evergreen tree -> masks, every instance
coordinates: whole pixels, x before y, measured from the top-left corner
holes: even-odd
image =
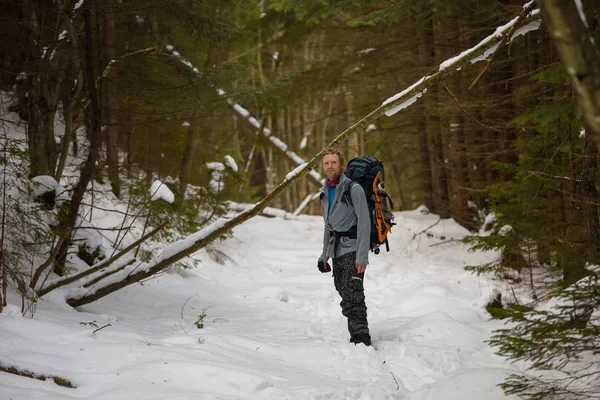
[[[508,395],[513,394],[529,400],[575,400],[596,398],[600,389],[599,376],[600,323],[597,311],[600,307],[600,285],[597,265],[588,267],[593,271],[592,275],[577,282],[561,292],[545,309],[524,313],[515,312],[512,317],[512,328],[497,330],[490,341],[491,345],[498,348],[498,354],[506,356],[515,361],[524,361],[527,368],[526,372],[511,375],[500,385]]]
[[[497,163],[494,168],[513,178],[509,181],[498,183],[487,188],[498,225],[496,231],[489,236],[468,238],[474,249],[495,249],[501,251],[501,259],[493,264],[468,268],[478,273],[493,271],[501,277],[514,276],[508,272],[512,269],[529,268],[529,276],[518,276],[529,280],[535,299],[549,301],[541,309],[527,312],[511,312],[511,324],[507,328],[496,331],[489,343],[498,348],[498,353],[516,361],[524,361],[525,371],[511,375],[501,386],[507,394],[514,394],[527,399],[584,399],[597,398],[598,388],[598,284],[598,262],[599,234],[597,178],[598,153],[583,120],[567,75],[560,64],[545,68],[534,76],[533,86],[538,91],[539,101],[530,104],[524,113],[511,122],[521,132],[515,146],[519,155],[518,163]],[[598,38],[598,3],[586,2],[585,7],[596,42]]]
[[[586,151],[586,137],[581,134],[582,122],[578,115],[576,106],[568,88],[564,84],[566,77],[561,67],[553,67],[536,75],[536,81],[545,83],[545,101],[530,112],[515,119],[512,124],[530,135],[523,135],[514,143],[519,155],[518,164],[495,163],[494,167],[500,172],[513,177],[510,181],[496,183],[486,189],[498,226],[493,235],[469,237],[466,242],[474,244],[473,250],[501,250],[501,259],[489,265],[471,269],[480,272],[494,271],[501,277],[510,276],[510,271],[541,266],[550,268],[562,274],[563,285],[568,285],[582,278],[585,274],[584,266],[587,260],[593,262],[587,250],[595,244],[586,241],[583,210],[586,202],[596,202],[596,198],[590,198],[582,190],[582,180],[590,173],[587,162],[590,158],[597,162],[597,154]]]

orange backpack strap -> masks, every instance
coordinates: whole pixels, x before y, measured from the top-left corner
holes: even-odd
[[[373,198],[375,206],[374,213],[375,211],[375,217],[378,236],[379,241],[382,243],[386,240],[387,234],[391,232],[391,226],[386,223],[385,216],[382,204],[381,196],[379,194],[379,184],[383,181],[381,172],[378,172],[373,182]]]

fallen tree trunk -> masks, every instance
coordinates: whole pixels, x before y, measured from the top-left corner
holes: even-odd
[[[58,288],[82,279],[94,273],[107,268],[122,257],[140,244],[153,236],[166,226],[165,222],[153,230],[131,244],[107,260],[102,261],[95,265],[79,273],[48,284],[48,286],[40,288],[37,292],[38,296],[40,297]]]
[[[414,103],[430,87],[469,63],[484,60],[486,56],[492,54],[496,46],[503,41],[506,36],[511,37],[517,27],[533,19],[540,19],[534,11],[534,0],[525,5],[521,14],[473,47],[450,59],[441,64],[438,73],[424,77],[403,91],[389,99],[385,103],[339,135],[309,161],[288,174],[284,181],[251,208],[230,219],[220,219],[203,229],[165,248],[162,254],[150,262],[128,267],[112,275],[110,281],[90,289],[81,289],[67,294],[67,303],[73,307],[85,305],[139,281],[150,277],[168,268],[176,262],[196,252],[237,226],[262,212],[268,204],[280,195],[295,182],[319,166],[322,157],[325,151],[339,144],[349,136],[366,131],[367,127],[384,114],[390,116]]]

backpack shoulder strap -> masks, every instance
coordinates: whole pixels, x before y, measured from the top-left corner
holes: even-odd
[[[343,192],[341,201],[351,207],[353,206],[353,204],[351,196],[351,190],[354,185],[359,185],[358,182],[352,181],[344,188],[344,192]]]

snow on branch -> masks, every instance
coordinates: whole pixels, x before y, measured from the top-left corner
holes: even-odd
[[[118,260],[143,242],[156,234],[166,226],[165,222],[153,230],[134,242],[124,249],[107,259],[101,261],[88,269],[77,274],[62,278],[52,282],[50,282],[44,287],[37,289],[38,296],[42,297],[46,294],[60,287],[68,285],[81,279],[98,272],[102,271],[111,266]],[[132,261],[129,258],[127,262]]]
[[[517,37],[525,34],[532,30],[537,30],[541,24],[541,20],[538,18],[539,10],[534,10],[534,1],[532,0],[524,6],[520,15],[505,25],[496,29],[496,30],[492,36],[505,32],[504,36],[501,41],[496,44],[491,48],[487,50],[480,56],[471,60],[471,63],[486,60],[486,64],[469,86],[469,89],[473,88],[484,74],[495,59],[498,53],[498,49],[502,47]],[[529,14],[529,19],[534,18],[531,22],[525,24],[517,23],[517,21],[524,18]]]
[[[306,164],[306,161],[299,156],[294,152],[290,150],[288,145],[272,134],[271,130],[263,126],[247,109],[236,103],[221,89],[217,88],[216,90],[219,95],[225,98],[228,103],[236,113],[258,130],[259,133],[269,139],[270,143],[274,146],[290,159],[294,163],[298,166]],[[184,65],[190,69],[195,73],[199,73],[198,69],[188,60],[182,57],[180,53],[174,50],[173,46],[169,45],[166,48],[167,52],[175,57]],[[317,185],[322,185],[324,180],[318,172],[312,170],[309,172],[309,176]]]
[[[271,218],[280,218],[286,220],[296,219],[296,215],[293,214],[281,209],[270,207],[266,207],[260,214],[260,215]],[[231,202],[227,201],[227,206],[228,210],[240,212],[248,210],[252,208],[255,204],[250,204]]]
[[[290,150],[288,145],[272,134],[271,130],[261,125],[259,121],[250,114],[250,112],[238,104],[234,103],[231,99],[226,97],[226,93],[222,90],[218,90],[219,95],[227,98],[227,101],[238,114],[256,128],[257,128],[259,133],[268,138],[271,143],[297,165],[300,166],[306,164],[306,161],[299,156],[294,152]],[[312,169],[309,173],[310,178],[318,184],[323,185],[323,179],[319,173],[313,170]]]
[[[535,1],[531,1],[523,7],[523,13],[504,25],[497,28],[494,33],[488,36],[475,46],[462,52],[462,53],[441,63],[439,69],[441,70],[452,67],[455,63],[484,47],[486,47],[486,49],[481,56],[471,59],[472,63],[486,59],[489,55],[495,51],[502,41],[507,40],[511,40],[515,37],[526,33],[531,30],[536,30],[539,26],[539,21],[535,21],[531,24],[524,25],[518,30],[519,24],[523,19],[523,14],[535,17],[539,15],[539,9],[533,9]],[[495,45],[490,47],[485,46],[491,42]]]
[[[306,161],[288,148],[290,147],[280,139],[272,134],[271,130],[262,126],[260,122],[246,109],[229,98],[223,90],[217,88],[216,90],[219,95],[226,98],[227,102],[240,116],[257,129],[259,133],[268,138],[270,143],[279,150],[295,164],[298,166],[306,164]],[[142,49],[125,54],[118,59],[110,60],[104,68],[102,72],[102,78],[107,78],[114,68],[126,58],[142,54],[160,54],[174,57],[184,66],[194,74],[200,74],[199,70],[188,60],[184,57],[170,45],[166,45],[164,51],[161,51],[155,47]],[[314,170],[310,170],[309,175],[310,179],[320,186],[324,181],[320,174]]]
[[[523,6],[523,10],[521,14],[506,24],[496,29],[494,33],[485,38],[476,45],[441,63],[438,72],[430,76],[425,76],[406,89],[389,98],[383,103],[381,107],[369,114],[365,119],[369,118],[369,122],[383,114],[390,116],[414,103],[420,97],[436,82],[448,76],[468,63],[472,63],[484,60],[504,41],[509,40],[513,37],[514,31],[532,20],[539,20],[539,10],[535,9],[533,0]],[[533,24],[524,33],[537,28]]]
[[[159,50],[155,47],[149,47],[151,48],[146,48],[127,53],[123,55],[116,59],[109,60],[108,64],[104,68],[102,71],[101,78],[99,77],[96,83],[97,88],[99,81],[102,77],[103,79],[107,78],[117,65],[121,63],[125,59],[134,56],[142,54],[146,54],[150,53],[159,54]]]
[[[589,28],[588,22],[583,9],[583,5],[582,0],[574,0],[577,8],[578,13],[582,22],[586,28]]]
[[[306,197],[297,208],[298,209],[294,210],[293,215],[296,216],[300,214],[308,204],[320,197],[321,192],[319,190],[319,192],[308,194]]]
[[[181,240],[168,245],[159,256],[147,262],[127,266],[113,275],[110,280],[104,280],[90,288],[75,290],[67,293],[67,303],[74,307],[85,305],[122,288],[154,275],[169,268],[175,263],[201,249],[242,223],[259,214],[276,198],[295,182],[307,174],[312,169],[318,166],[323,155],[330,148],[338,145],[349,136],[363,132],[381,116],[407,103],[414,97],[419,97],[431,86],[438,81],[449,76],[475,58],[480,56],[499,42],[506,36],[507,30],[502,33],[486,38],[468,52],[464,52],[462,57],[456,58],[450,63],[445,64],[453,68],[445,68],[430,76],[426,76],[388,101],[340,134],[308,162],[293,171],[276,187],[259,202],[250,208],[229,219],[221,218],[197,232]],[[527,22],[530,12],[523,13],[512,23],[516,26],[520,26]],[[531,1],[525,7],[532,5]]]

